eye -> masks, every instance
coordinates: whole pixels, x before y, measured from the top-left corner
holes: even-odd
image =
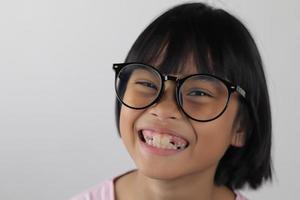
[[[149,81],[137,81],[134,83],[150,88],[156,90],[158,89],[157,86]]]
[[[198,89],[194,89],[190,91],[190,93],[189,91],[187,95],[190,96],[198,96],[198,97],[202,96],[205,97],[203,96],[212,97],[211,95],[206,92],[203,91]]]

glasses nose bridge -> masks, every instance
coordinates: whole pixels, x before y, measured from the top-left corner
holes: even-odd
[[[180,80],[178,76],[169,75],[165,74],[163,74],[162,77],[163,83],[166,81],[171,81],[175,82],[175,89],[176,87],[175,91],[177,92],[177,90],[179,83]]]
[[[179,107],[179,102],[177,100],[177,93],[179,82],[180,80],[178,76],[169,75],[165,74],[162,74],[163,85],[162,90],[160,97],[163,96],[164,96],[166,91],[163,91],[166,89],[165,86],[164,82],[167,81],[173,81],[175,84],[175,90],[173,94],[174,94],[174,99],[175,101],[178,105]]]
[[[179,79],[177,76],[167,75],[162,75],[163,81],[165,81],[170,80],[175,82],[176,84],[176,86]]]

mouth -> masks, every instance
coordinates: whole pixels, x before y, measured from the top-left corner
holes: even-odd
[[[138,131],[138,136],[141,141],[148,146],[159,149],[166,150],[180,151],[185,149],[189,146],[189,142],[185,139],[181,137],[173,135],[174,134],[160,132],[148,129],[142,129]]]

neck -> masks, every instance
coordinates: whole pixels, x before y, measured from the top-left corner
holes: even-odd
[[[204,172],[199,172],[183,176],[175,179],[169,180],[154,179],[146,176],[137,170],[136,176],[135,183],[139,191],[136,195],[136,199],[143,200],[180,200],[184,199],[195,200],[212,200],[219,199],[216,196],[216,192],[219,188],[214,185],[213,177],[216,168],[213,168],[208,171]]]

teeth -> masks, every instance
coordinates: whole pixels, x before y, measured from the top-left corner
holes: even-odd
[[[175,149],[173,150],[180,149],[184,149],[186,146],[186,144],[182,143],[177,143],[177,144],[172,141],[172,137],[168,135],[156,134],[151,136],[149,135],[144,135],[145,140],[148,145],[153,146],[157,148],[168,149]]]

